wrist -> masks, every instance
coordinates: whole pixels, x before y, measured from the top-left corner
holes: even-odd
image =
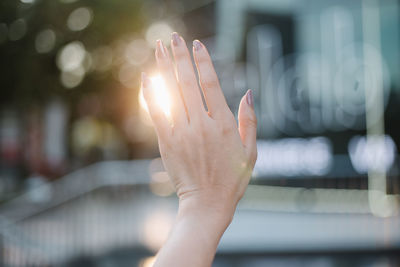
[[[197,192],[193,192],[180,196],[179,201],[178,220],[185,218],[192,218],[197,221],[215,229],[222,231],[221,235],[229,225],[231,223],[236,208],[237,202],[233,197],[230,197],[226,194],[211,192],[199,191]]]
[[[223,201],[207,194],[196,192],[196,194],[191,193],[189,194],[180,195],[179,200],[179,208],[177,217],[166,244],[162,248],[157,257],[158,259],[155,266],[161,266],[161,261],[166,263],[168,259],[172,260],[163,266],[211,266],[215,254],[220,240],[222,236],[232,219],[236,205],[230,205],[231,201]],[[174,253],[170,248],[179,248],[179,251],[185,251],[183,257],[170,259],[170,254]]]

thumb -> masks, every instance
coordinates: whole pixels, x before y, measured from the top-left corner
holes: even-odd
[[[239,131],[243,145],[244,145],[246,152],[251,162],[254,164],[256,160],[257,156],[256,138],[257,128],[257,119],[254,110],[254,100],[252,91],[248,90],[242,98],[240,103],[238,115],[239,127]]]

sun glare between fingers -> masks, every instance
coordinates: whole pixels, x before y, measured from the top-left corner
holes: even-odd
[[[154,98],[158,107],[161,109],[168,119],[170,119],[171,113],[171,102],[169,94],[165,83],[161,75],[155,75],[157,76],[150,77],[150,78],[152,85],[152,93],[154,94]],[[144,99],[142,89],[140,91],[139,100],[141,107],[144,109],[148,112],[148,108],[145,100]]]

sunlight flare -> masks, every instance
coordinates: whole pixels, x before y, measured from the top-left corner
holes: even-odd
[[[157,76],[150,77],[150,78],[152,85],[152,91],[155,95],[155,100],[158,106],[168,118],[170,118],[171,110],[171,102],[169,94],[165,83],[161,75],[155,75]],[[139,98],[139,102],[142,108],[146,110],[148,113],[148,108],[145,100],[143,95],[142,88],[140,89]]]

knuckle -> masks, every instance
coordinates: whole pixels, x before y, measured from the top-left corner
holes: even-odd
[[[193,81],[191,80],[192,79],[182,78],[180,82],[181,86],[185,88],[189,88],[193,86]]]
[[[205,123],[204,119],[197,119],[194,128],[195,134],[200,135],[203,137],[204,137],[208,136],[209,130],[207,127],[206,122]]]
[[[219,84],[218,80],[211,78],[207,77],[207,75],[205,75],[204,79],[201,80],[201,83],[202,87],[209,88],[215,88],[219,87]]]
[[[222,135],[229,135],[235,132],[236,131],[237,131],[236,125],[235,124],[230,122],[231,123],[223,123],[221,128],[222,132]]]
[[[237,128],[237,125],[236,120],[233,114],[231,113],[233,112],[228,111],[226,112],[224,112],[223,116],[225,124],[224,122],[224,124],[229,126],[235,129]]]

